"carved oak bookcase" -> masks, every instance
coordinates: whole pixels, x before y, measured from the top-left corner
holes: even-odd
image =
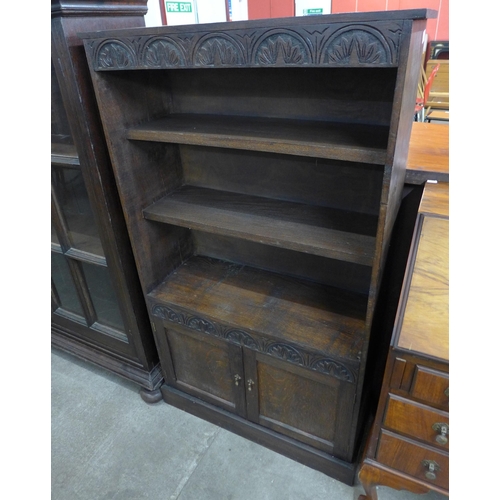
[[[161,389],[165,401],[231,430],[352,485],[366,418],[372,373],[365,372],[371,356],[377,356],[377,332],[371,328],[391,231],[401,199],[426,19],[435,13],[424,10],[404,11],[96,32],[82,34],[113,166],[144,293],[155,332],[165,383]]]
[[[52,0],[51,36],[52,40],[52,176],[52,236],[51,240],[52,270],[52,344],[58,348],[99,365],[138,384],[143,398],[158,398],[162,376],[152,331],[136,268],[95,99],[82,41],[76,34],[81,30],[144,26],[145,0],[112,0],[100,1],[78,0]]]

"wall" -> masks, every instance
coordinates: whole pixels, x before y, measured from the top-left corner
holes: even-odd
[[[430,41],[439,40],[449,40],[449,0],[332,0],[332,13],[396,10],[404,9],[427,8],[438,11],[438,19],[430,19],[427,23],[427,32]],[[295,15],[295,0],[245,0],[248,4],[248,19],[287,17]],[[162,25],[160,11],[160,0],[148,0],[148,13],[145,19],[147,26],[157,26]]]
[[[430,41],[437,40],[449,40],[449,0],[332,0],[332,13],[396,10],[422,8],[428,8],[438,11],[438,18],[428,20],[427,27],[427,31]],[[248,0],[248,15],[249,19],[254,19],[295,16],[295,0]]]
[[[162,21],[160,5],[160,0],[148,0],[147,4],[148,10],[147,14],[145,16],[145,24],[147,27],[158,26],[162,26]]]

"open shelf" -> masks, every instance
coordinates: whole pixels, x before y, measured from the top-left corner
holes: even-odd
[[[273,199],[184,185],[182,188],[168,195],[144,210],[143,215],[147,219],[223,235],[237,237],[256,242],[364,265],[371,265],[375,249],[375,238],[377,223],[377,216],[343,211],[331,208],[308,205]]]
[[[368,295],[348,291],[224,261],[196,255],[182,264],[159,286],[148,295],[155,302],[182,309],[200,317],[231,327],[249,326],[248,331],[263,335],[274,340],[292,342],[326,354],[355,361],[363,339]]]
[[[134,140],[176,143],[251,150],[345,160],[383,165],[386,160],[386,151],[388,135],[388,126],[335,123],[327,121],[317,121],[219,115],[173,114],[167,117],[130,128],[127,132],[127,138]]]

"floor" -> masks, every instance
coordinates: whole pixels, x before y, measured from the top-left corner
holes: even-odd
[[[139,395],[137,386],[98,367],[55,349],[52,353],[51,437],[52,441],[52,500],[352,500],[356,500],[363,491],[359,484],[351,487],[162,402],[150,405],[143,402]],[[379,500],[441,500],[447,497],[431,493],[420,495],[379,487]]]

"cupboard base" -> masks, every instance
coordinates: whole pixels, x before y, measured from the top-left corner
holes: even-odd
[[[205,402],[164,384],[160,387],[164,402],[205,420],[265,447],[311,468],[319,471],[351,487],[354,483],[357,464],[346,462],[263,427],[248,421],[238,416]]]

